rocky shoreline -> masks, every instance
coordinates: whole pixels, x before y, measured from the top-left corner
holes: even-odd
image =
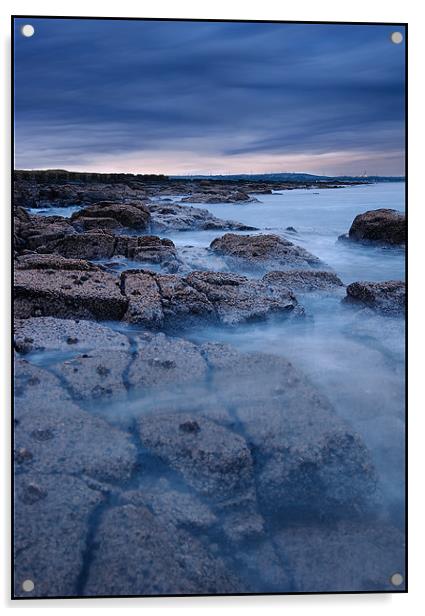
[[[15,591],[16,597],[248,593],[392,589],[387,571],[403,571],[403,539],[399,530],[372,515],[381,494],[372,455],[362,438],[300,370],[279,354],[241,351],[219,342],[197,343],[189,339],[197,327],[231,328],[267,321],[287,321],[290,326],[309,317],[302,301],[311,294],[335,294],[356,319],[371,313],[398,319],[404,315],[405,289],[403,281],[358,281],[346,287],[335,272],[304,248],[276,233],[259,233],[255,227],[217,217],[189,203],[224,203],[248,203],[273,188],[268,183],[188,181],[154,177],[142,179],[61,176],[61,172],[18,172],[15,184],[14,236],[15,396]],[[183,251],[164,235],[169,231],[219,231],[203,254],[216,266],[210,270],[194,268],[191,250]],[[398,213],[396,224],[388,224],[379,238],[390,246],[402,243],[404,221]],[[376,219],[368,213],[362,218],[362,231],[348,234],[351,240],[376,238]],[[70,217],[37,215],[27,210],[78,206]],[[36,579],[32,593],[22,592],[23,579]],[[115,266],[128,260],[140,264],[140,268]],[[337,182],[313,188],[340,188]],[[341,552],[350,563],[341,569]],[[280,184],[278,191],[296,187]],[[166,200],[177,195],[181,201]]]

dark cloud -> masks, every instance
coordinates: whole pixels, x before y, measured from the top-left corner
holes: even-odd
[[[286,156],[292,154],[312,155],[339,152],[363,153],[372,163],[376,154],[381,162],[369,172],[402,173],[404,117],[404,49],[390,42],[391,26],[368,26],[131,21],[31,19],[37,33],[30,40],[20,36],[19,29],[25,20],[16,20],[15,67],[16,167],[87,167],[102,157],[110,167],[115,157],[136,157],[144,153],[187,151],[204,157],[210,155],[231,166],[233,157],[250,156],[252,169],[257,155]],[[387,171],[382,165],[385,159],[391,160]]]

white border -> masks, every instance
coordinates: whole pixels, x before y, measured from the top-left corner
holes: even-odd
[[[215,0],[213,4],[184,0],[177,2],[158,0],[152,3],[121,1],[117,4],[85,0],[74,0],[70,4],[50,1],[25,2],[4,0],[1,10],[1,70],[0,83],[3,87],[2,98],[3,145],[0,151],[1,188],[3,192],[1,208],[2,257],[1,262],[2,299],[0,320],[2,336],[0,377],[2,397],[3,493],[0,501],[1,527],[0,594],[4,608],[17,610],[78,609],[80,614],[92,609],[112,609],[133,608],[142,609],[144,614],[161,614],[172,609],[173,615],[218,610],[224,615],[239,612],[247,616],[261,609],[271,614],[293,613],[320,616],[337,614],[392,615],[421,613],[423,608],[422,579],[424,575],[424,491],[423,468],[425,409],[421,399],[424,364],[421,342],[423,331],[423,306],[421,294],[425,259],[420,250],[423,239],[425,205],[423,183],[425,159],[423,155],[423,120],[424,100],[423,69],[424,47],[423,22],[419,3],[408,2],[358,0],[350,3],[329,0],[290,2],[266,0],[250,5],[245,2],[233,0]],[[199,598],[60,600],[13,602],[9,601],[10,585],[9,499],[10,489],[9,367],[9,240],[10,192],[9,188],[10,88],[9,70],[10,62],[10,14],[64,15],[250,19],[409,22],[409,162],[409,203],[410,225],[409,271],[410,277],[409,309],[410,341],[409,463],[410,471],[409,514],[410,555],[409,562],[409,594],[399,595],[266,596]]]

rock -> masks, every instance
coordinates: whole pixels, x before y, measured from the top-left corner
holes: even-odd
[[[348,304],[355,306],[369,308],[380,314],[387,316],[403,316],[405,313],[406,295],[405,284],[403,281],[387,281],[383,282],[355,282],[349,285],[346,290],[347,294],[343,301]]]
[[[224,345],[208,344],[202,347],[204,356],[211,370],[210,385],[226,408],[230,408],[254,456],[257,491],[263,513],[283,519],[321,515],[330,516],[362,506],[375,498],[376,477],[370,454],[357,434],[337,416],[327,400],[314,389],[305,377],[283,358],[259,353],[241,354]]]
[[[118,203],[122,203],[126,201],[135,202],[139,199],[145,197],[144,191],[137,190],[130,188],[127,184],[113,183],[108,184],[85,182],[81,183],[59,184],[28,184],[24,187],[15,181],[15,188],[18,192],[19,205],[35,208],[57,207],[73,205],[88,205],[103,201],[113,201]]]
[[[18,254],[25,250],[35,250],[41,246],[53,242],[57,241],[77,233],[70,223],[66,219],[56,216],[47,217],[35,216],[31,216],[27,213],[27,219],[19,218],[19,215],[14,217],[15,244],[15,248]],[[23,212],[21,207],[20,212]]]
[[[14,596],[23,598],[72,597],[78,594],[78,582],[84,561],[90,518],[97,507],[101,506],[103,499],[102,493],[89,488],[83,480],[67,475],[67,469],[61,468],[57,474],[29,473],[17,475],[15,484],[14,547],[15,553]],[[25,580],[33,580],[35,589],[30,592],[24,592],[22,585]]]
[[[180,473],[188,485],[201,494],[212,499],[215,505],[225,507],[240,500],[246,501],[255,500],[255,490],[253,464],[250,452],[244,439],[237,434],[203,417],[184,413],[142,415],[138,422],[138,432],[142,445],[152,454]],[[198,427],[194,430],[185,429],[190,421]]]
[[[99,270],[92,271],[70,270],[49,270],[29,269],[25,270],[17,269],[15,273],[14,293],[15,303],[15,317],[20,318],[27,318],[33,316],[52,316],[66,318],[75,318],[105,320],[118,320],[122,318],[127,310],[128,300],[122,295],[118,281],[113,275]]]
[[[180,266],[181,262],[177,254],[174,243],[168,239],[162,239],[156,236],[148,236],[134,237],[118,236],[114,250],[114,256],[123,256],[131,260],[160,265],[172,271],[176,271]]]
[[[63,473],[81,476],[86,475],[100,481],[112,482],[128,480],[136,464],[136,451],[128,434],[111,426],[102,419],[80,409],[70,394],[61,384],[58,378],[45,370],[32,365],[20,359],[16,362],[15,385],[15,448],[20,451],[24,449],[31,453],[32,457],[22,462],[22,455],[17,456],[17,472],[22,470],[46,474]]]
[[[83,320],[79,321],[60,319],[52,317],[38,317],[25,319],[18,321],[15,327],[15,349],[20,353],[27,353],[37,351],[57,351],[63,353],[69,352],[80,353],[93,350],[124,351],[129,351],[130,344],[127,337],[100,324]]]
[[[208,552],[198,539],[181,530],[167,528],[145,507],[136,507],[131,504],[109,509],[102,518],[96,536],[97,549],[94,553],[88,577],[83,592],[85,596],[110,595],[128,595],[217,594],[243,592],[244,587],[238,578],[227,568],[222,560]]]
[[[84,259],[93,260],[98,259],[111,258],[114,254],[116,239],[112,233],[102,230],[98,230],[90,232],[66,236],[56,240],[48,242],[42,246],[37,247],[37,251],[41,253],[55,253],[67,258],[76,259]]]
[[[59,255],[53,254],[26,254],[16,258],[15,263],[15,269],[35,270],[39,269],[44,270],[70,270],[93,271],[100,271],[99,267],[83,259],[68,259]]]
[[[297,268],[316,268],[323,265],[319,259],[302,248],[285,239],[275,235],[238,235],[229,233],[214,240],[210,245],[210,249],[215,253],[225,256],[234,268],[244,269],[263,272],[273,269],[279,270]]]
[[[291,270],[293,271],[273,271],[266,274],[262,279],[264,283],[278,288],[282,286],[294,291],[306,292],[323,290],[330,291],[344,286],[342,282],[335,273],[328,271]]]
[[[152,228],[157,231],[176,230],[180,231],[197,230],[255,230],[255,228],[234,221],[224,220],[215,217],[207,210],[199,208],[184,206],[174,203],[149,204],[149,210],[151,214]]]
[[[250,196],[246,193],[240,190],[213,190],[215,191],[203,192],[197,192],[187,197],[181,199],[181,203],[209,203],[211,204],[224,203],[255,202],[259,201],[255,198]]]
[[[359,242],[367,242],[395,245],[403,245],[406,241],[406,228],[405,215],[397,210],[381,208],[376,210],[371,210],[363,213],[356,216],[349,230],[348,236],[340,236],[340,239],[346,239]]]
[[[155,274],[144,271],[130,271],[122,273],[121,280],[122,288],[129,300],[129,307],[124,319],[134,323],[142,323],[147,326],[157,328],[163,327],[170,328],[186,327],[201,323],[220,323],[226,325],[234,325],[248,321],[263,320],[272,316],[285,317],[303,315],[303,310],[290,290],[284,287],[272,286],[261,281],[251,280],[245,277],[227,273],[203,272],[194,272],[185,277]]]
[[[404,590],[404,582],[399,588],[391,584],[390,578],[395,573],[401,573],[404,577],[404,537],[401,532],[382,521],[367,521],[360,522],[341,522],[325,525],[294,525],[278,532],[274,542],[283,553],[294,578],[294,590],[298,592],[367,592]]]
[[[300,316],[304,314],[295,297],[289,289],[282,286],[270,286],[262,281],[250,280],[245,277],[227,273],[201,272],[193,272],[186,277],[187,282],[199,292],[203,293],[213,305],[219,321],[226,325],[235,325],[246,322],[264,320],[273,316],[283,317],[294,316]]]
[[[99,221],[97,228],[102,228],[102,221],[107,220],[115,221],[115,227],[122,228],[128,228],[138,230],[145,230],[149,227],[150,217],[149,209],[144,205],[140,203],[121,203],[102,201],[77,212],[71,216],[71,220],[74,225],[83,229],[96,227],[96,221]],[[111,228],[109,222],[107,228]]]

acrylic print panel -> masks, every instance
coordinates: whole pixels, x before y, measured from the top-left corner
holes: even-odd
[[[405,244],[404,116],[406,33],[404,24],[260,23],[15,17],[14,22],[14,275],[15,358],[14,439],[14,596],[18,598],[286,593],[405,592],[404,352]]]

